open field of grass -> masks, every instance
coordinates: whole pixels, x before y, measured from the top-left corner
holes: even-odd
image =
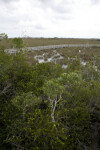
[[[82,39],[66,38],[23,38],[23,42],[25,47],[29,47],[40,46],[55,45],[66,44],[88,44],[86,45],[90,44],[94,44],[98,45],[100,44],[100,40],[98,39]],[[0,48],[5,48],[3,49],[12,48],[14,47],[13,39],[9,38],[11,39],[9,39],[5,40],[7,39],[0,40]]]
[[[52,45],[67,44],[100,44],[100,40],[90,39],[80,39],[66,38],[36,38],[38,39],[34,38],[25,38],[27,39],[23,39],[25,44],[26,44],[26,46],[30,47],[28,46],[32,47],[35,46],[39,46],[44,45],[42,46],[47,45]]]

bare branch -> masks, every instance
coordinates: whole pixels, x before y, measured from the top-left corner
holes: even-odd
[[[8,89],[13,85],[10,83],[5,87],[4,88],[1,93],[2,94],[6,94]]]

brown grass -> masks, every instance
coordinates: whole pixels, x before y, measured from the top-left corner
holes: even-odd
[[[52,45],[68,44],[98,44],[98,45],[100,44],[100,40],[96,39],[81,39],[67,38],[23,38],[24,45],[27,47],[41,46]],[[12,41],[14,39],[9,38],[11,39],[6,40],[4,39],[0,41],[0,47],[8,48],[12,48],[14,45]]]

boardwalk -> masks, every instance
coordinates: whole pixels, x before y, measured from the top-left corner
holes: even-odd
[[[52,45],[44,46],[30,47],[23,48],[23,50],[29,50],[33,51],[38,50],[44,50],[48,49],[46,50],[51,49],[63,48],[70,47],[92,47],[97,46],[95,47],[100,47],[100,45],[86,44],[87,45],[83,44],[78,45],[80,44],[64,44],[62,45]],[[5,52],[10,53],[14,53],[18,52],[18,49],[5,49]]]

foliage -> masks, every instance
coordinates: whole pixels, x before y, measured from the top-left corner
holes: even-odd
[[[23,40],[20,38],[15,38],[13,39],[13,43],[14,43],[16,48],[23,48],[24,47]]]
[[[8,35],[4,33],[1,33],[0,35],[0,39],[8,39]]]
[[[100,72],[94,68],[94,64],[87,64],[86,66],[80,67],[79,60],[72,61],[68,69],[64,70],[61,67],[61,65],[51,63],[35,64],[33,66],[29,64],[26,55],[21,51],[15,55],[8,55],[2,50],[0,53],[0,134],[0,138],[1,148],[10,149],[12,150],[17,149],[29,150],[36,149],[46,149],[51,150],[55,149],[72,150],[80,150],[91,147],[93,139],[93,133],[92,133],[94,125],[96,125],[98,134],[99,135],[100,116],[100,80],[99,76]],[[76,63],[76,67],[74,66]],[[99,142],[99,136],[98,137]]]

